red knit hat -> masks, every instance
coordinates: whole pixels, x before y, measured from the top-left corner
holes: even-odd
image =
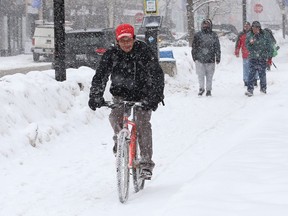
[[[120,24],[116,29],[116,39],[117,41],[121,39],[121,38],[126,36],[127,37],[133,38],[134,36],[134,29],[132,25],[128,24]]]

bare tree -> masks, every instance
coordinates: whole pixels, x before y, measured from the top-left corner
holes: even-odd
[[[203,7],[208,5],[212,3],[220,4],[222,2],[226,2],[228,0],[187,0],[187,12],[188,30],[188,34],[189,46],[192,46],[192,44],[195,32],[195,12]],[[210,10],[208,6],[208,10],[206,12],[206,17],[211,18],[210,15]],[[213,7],[214,12],[212,13],[216,13],[217,10],[220,9],[220,5],[214,9]]]
[[[165,0],[165,2],[163,6],[162,5],[163,9],[160,11],[164,11],[164,14],[163,23],[165,26],[169,26],[171,28],[175,27],[175,25],[172,20],[172,9],[172,5],[176,3],[176,0]]]

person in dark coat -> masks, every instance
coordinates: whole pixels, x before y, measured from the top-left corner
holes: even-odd
[[[105,103],[103,96],[109,76],[111,80],[110,93],[112,94],[114,102],[120,102],[124,100],[133,101],[139,101],[143,102],[143,107],[135,111],[139,145],[140,145],[142,171],[151,178],[152,172],[155,165],[152,159],[152,131],[150,122],[152,111],[156,110],[159,104],[164,98],[163,92],[164,90],[164,74],[159,64],[158,59],[154,54],[151,48],[144,42],[135,40],[134,29],[130,24],[121,24],[116,29],[116,37],[117,45],[107,50],[102,57],[92,81],[89,97],[89,107],[94,111]],[[123,119],[123,106],[111,110],[109,118],[110,122],[115,134],[113,138],[115,142],[112,152],[116,153],[117,149],[117,135],[120,130]]]
[[[212,31],[212,21],[209,19],[207,19],[202,22],[201,31],[195,34],[192,45],[192,57],[195,62],[196,66],[196,72],[198,76],[199,86],[199,91],[198,95],[201,96],[205,91],[205,80],[206,82],[206,96],[211,96],[212,85],[212,81],[215,70],[215,62],[219,65],[221,58],[221,52],[219,39],[216,33]]]
[[[262,30],[261,25],[259,21],[254,21],[252,24],[252,30],[247,35],[246,41],[246,45],[249,51],[249,73],[247,90],[244,94],[250,97],[253,96],[254,86],[254,81],[255,75],[258,71],[260,82],[260,92],[266,94],[267,86],[266,73],[267,61],[272,58],[273,54],[273,45],[270,36]]]

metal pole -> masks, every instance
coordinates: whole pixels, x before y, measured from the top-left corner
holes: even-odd
[[[55,46],[55,52],[54,56],[55,62],[55,79],[58,81],[65,81],[66,79],[65,57],[65,11],[64,0],[53,0],[54,6],[54,34],[55,42],[54,40]]]
[[[285,39],[286,28],[285,21],[286,23],[285,8],[285,0],[282,0],[282,24],[283,34],[283,38]]]
[[[242,0],[242,5],[243,19],[243,29],[244,27],[244,26],[247,21],[247,1],[246,0]]]

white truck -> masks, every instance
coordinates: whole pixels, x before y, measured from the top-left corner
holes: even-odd
[[[40,58],[40,56],[44,56],[50,58],[48,59],[53,59],[54,55],[54,25],[52,24],[44,24],[42,25],[37,25],[35,29],[34,35],[32,39],[32,46],[31,50],[33,54],[33,60],[37,62]]]

